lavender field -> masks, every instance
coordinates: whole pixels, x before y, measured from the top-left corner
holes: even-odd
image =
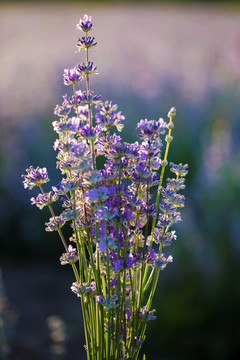
[[[78,34],[74,26],[85,13],[94,16],[94,33],[99,46],[91,51],[100,74],[93,78],[91,88],[105,99],[113,100],[126,117],[123,134],[127,141],[136,139],[135,130],[137,122],[143,118],[155,119],[166,118],[169,108],[174,105],[177,109],[174,133],[174,142],[171,152],[172,160],[189,163],[189,175],[187,179],[186,208],[183,214],[184,223],[178,225],[179,237],[172,249],[174,262],[161,279],[156,301],[161,311],[151,328],[146,343],[150,360],[235,359],[240,355],[239,303],[240,299],[239,271],[240,241],[239,231],[240,213],[240,195],[240,8],[227,6],[193,5],[170,6],[153,4],[98,5],[76,4],[62,5],[56,4],[40,4],[0,5],[0,222],[0,266],[5,287],[4,295],[6,299],[0,311],[3,315],[5,336],[12,360],[38,360],[84,358],[84,351],[78,338],[80,313],[78,301],[70,294],[71,275],[59,266],[60,243],[44,232],[44,222],[48,220],[48,213],[32,209],[21,182],[21,175],[29,165],[47,166],[53,182],[59,181],[59,175],[55,169],[54,136],[51,122],[56,120],[52,109],[62,102],[61,94],[70,90],[62,82],[63,70],[83,60],[74,50]],[[53,315],[61,316],[69,335],[62,333],[61,341],[55,341],[49,325]],[[0,344],[4,342],[0,335]],[[60,348],[54,347],[54,341]]]

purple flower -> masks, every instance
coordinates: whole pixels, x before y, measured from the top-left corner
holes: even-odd
[[[140,345],[141,343],[142,345],[143,341],[141,341],[136,337],[135,336],[136,344],[135,348],[137,349]]]
[[[120,271],[123,267],[122,262],[119,258],[118,260],[115,260],[112,262],[114,270],[116,271]]]
[[[106,102],[96,106],[96,109],[100,111],[95,114],[96,121],[99,125],[100,124],[103,131],[107,131],[110,127],[115,126],[116,126],[117,130],[120,131],[123,129],[124,125],[120,122],[126,118],[121,114],[121,112],[116,113],[117,107],[117,105],[113,105],[112,101],[106,101]]]
[[[182,163],[178,164],[178,165],[171,162],[170,165],[171,166],[170,170],[176,174],[176,176],[181,177],[185,177],[188,172],[187,167],[188,169],[188,164],[182,165]]]
[[[177,236],[175,231],[167,232],[165,232],[163,228],[160,228],[156,227],[153,233],[153,241],[157,244],[162,244],[162,246],[170,246],[172,243],[172,241],[177,239]],[[151,236],[148,236],[147,243],[147,245],[149,245]]]
[[[97,43],[96,41],[95,43],[95,38],[93,37],[83,37],[78,39],[77,47],[78,47],[80,52],[81,51],[84,49],[88,49],[98,44]]]
[[[99,200],[100,201],[106,200],[109,196],[110,195],[110,191],[108,187],[104,186],[102,187],[97,188],[99,189],[91,189],[84,193],[83,196],[84,199],[86,204],[91,204],[91,203]]]
[[[155,309],[154,309],[150,311],[149,312],[147,306],[144,306],[144,307],[140,309],[139,316],[143,321],[155,320],[157,317],[153,315],[156,311]]]
[[[78,284],[80,283],[74,282],[71,287],[71,290],[79,297],[84,296],[82,295],[92,294],[92,283],[90,286],[89,283],[83,283],[82,285]]]
[[[109,299],[107,295],[106,298],[102,295],[98,295],[97,298],[96,302],[101,304],[104,308],[105,310],[109,310],[109,309],[113,308],[113,309],[118,307],[120,305],[117,302],[118,299],[116,295],[114,295],[111,297]]]
[[[58,216],[52,217],[51,216],[48,223],[45,223],[46,227],[45,231],[57,231],[64,226],[65,222],[63,215]]]
[[[105,252],[107,249],[114,250],[117,248],[116,239],[110,235],[111,236],[105,237],[107,238],[103,238],[97,243],[98,245],[99,251],[101,251]]]
[[[126,307],[125,310],[126,320],[127,322],[131,322],[132,320],[132,316],[133,312],[131,311],[130,310],[130,309]]]
[[[169,262],[173,262],[173,258],[170,254],[167,259],[164,255],[165,254],[161,254],[159,258],[155,260],[155,267],[159,268],[160,270],[164,270],[167,265]]]
[[[139,129],[141,130],[141,134],[137,135],[142,139],[146,139],[152,137],[156,137],[156,138],[160,136],[160,134],[164,134],[166,127],[167,129],[167,124],[165,123],[163,119],[160,118],[159,121],[154,120],[150,120],[144,119],[146,120],[140,120],[140,121],[137,125],[137,129]]]
[[[81,75],[78,70],[77,67],[73,67],[75,68],[68,69],[64,69],[63,79],[64,81],[64,85],[71,85],[76,84],[80,79],[81,81]]]
[[[56,105],[55,109],[54,110],[54,114],[57,115],[61,117],[67,117],[71,110],[71,106],[67,104],[62,104],[64,105]]]
[[[182,221],[181,219],[180,212],[177,212],[174,210],[166,212],[165,212],[162,214],[160,214],[158,224],[159,227],[163,226],[164,227],[168,226],[169,227],[176,223],[178,223]],[[162,205],[161,204],[160,209],[163,209]]]
[[[185,188],[184,181],[185,183],[185,178],[181,177],[180,178],[176,179],[178,178],[171,178],[173,179],[168,178],[167,181],[167,188],[168,188],[174,191],[178,191],[183,189]]]
[[[77,183],[76,179],[67,179],[63,178],[61,182],[56,186],[52,187],[52,189],[56,194],[60,195],[64,195],[69,192],[74,190],[75,188],[79,186],[78,181]]]
[[[88,61],[88,63],[87,64],[83,63],[77,65],[77,68],[79,72],[83,76],[89,75],[93,73],[97,74],[97,67],[93,65],[93,62]]]
[[[78,262],[78,256],[77,249],[72,247],[73,246],[69,245],[68,250],[68,252],[63,254],[62,255],[60,258],[61,265],[72,264],[74,264],[77,260]]]
[[[126,259],[126,268],[128,269],[132,268],[135,264],[136,263],[136,259],[134,258],[133,254],[130,254]]]
[[[174,207],[184,207],[184,202],[185,198],[184,196],[177,193],[176,191],[172,190],[168,187],[166,189],[162,188],[162,194],[165,203],[173,206]]]
[[[79,130],[79,134],[80,132],[81,136],[89,140],[95,140],[99,133],[100,133],[101,129],[99,127],[95,127],[95,128],[89,126],[91,125],[87,124],[83,127],[80,127]]]
[[[35,205],[41,209],[46,206],[48,206],[53,202],[57,201],[58,199],[58,195],[55,193],[54,195],[51,190],[49,193],[41,194],[38,195],[36,199],[33,197],[30,199],[33,206],[34,205]]]
[[[74,106],[83,106],[91,104],[98,104],[101,97],[100,95],[94,95],[93,91],[87,92],[79,90],[77,92],[76,90],[76,95],[74,95],[69,99],[67,100],[69,105]]]
[[[87,32],[86,33],[92,30],[92,16],[88,16],[86,13],[83,18],[84,19],[80,19],[78,24],[76,25],[77,29],[83,32]]]
[[[99,220],[105,220],[105,221],[114,219],[118,214],[118,210],[116,209],[110,209],[106,206],[101,207],[103,208],[96,209],[95,215],[94,219]]]
[[[59,121],[54,121],[52,124],[55,132],[59,133],[58,134],[70,132],[77,132],[79,125],[79,119],[78,119],[74,117],[73,118],[66,120],[68,119],[63,118]]]
[[[29,169],[26,169],[27,173],[27,175],[22,175],[22,178],[24,178],[23,185],[24,183],[24,188],[29,188],[30,190],[35,186],[39,186],[50,181],[48,177],[48,173],[46,168],[45,167],[43,168],[37,167],[35,170],[31,165]]]

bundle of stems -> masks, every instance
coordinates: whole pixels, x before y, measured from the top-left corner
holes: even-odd
[[[181,221],[179,209],[184,206],[184,196],[179,194],[179,190],[184,189],[184,178],[187,173],[187,165],[170,163],[170,171],[174,174],[173,178],[164,179],[165,170],[168,165],[169,146],[172,140],[173,120],[176,114],[175,108],[171,108],[168,114],[168,124],[161,117],[158,121],[143,119],[137,125],[140,142],[131,143],[123,142],[120,136],[114,132],[114,127],[119,133],[122,129],[124,117],[112,101],[102,101],[100,95],[95,94],[90,88],[90,75],[97,73],[97,68],[89,59],[89,50],[96,45],[95,38],[89,36],[92,26],[92,16],[85,15],[76,26],[85,35],[78,39],[77,46],[80,52],[85,50],[85,60],[73,68],[64,70],[63,78],[65,85],[72,86],[72,96],[64,95],[62,104],[55,107],[55,114],[61,118],[52,124],[59,137],[54,144],[54,149],[58,151],[57,158],[57,167],[61,172],[63,180],[49,192],[45,192],[43,185],[49,181],[47,169],[29,167],[23,181],[25,188],[39,187],[41,192],[36,198],[31,198],[31,202],[41,208],[48,206],[51,216],[45,230],[58,232],[65,250],[60,259],[62,265],[71,264],[75,278],[71,288],[81,301],[85,335],[87,360],[102,360],[139,359],[139,353],[146,336],[147,322],[156,319],[155,312],[151,307],[160,272],[172,260],[172,256],[164,257],[163,249],[177,239],[174,231],[170,229],[172,225]],[[68,221],[72,230],[69,245],[61,229]],[[51,204],[59,199],[62,203],[63,211],[57,217]],[[86,86],[85,90],[77,89],[84,79]],[[165,142],[160,138],[165,132]]]

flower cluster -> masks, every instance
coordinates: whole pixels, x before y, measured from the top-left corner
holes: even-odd
[[[40,186],[43,184],[48,182],[49,180],[47,170],[46,168],[41,168],[37,167],[35,170],[31,165],[29,169],[26,169],[27,173],[27,175],[23,175],[22,177],[24,178],[23,183],[25,188],[29,188],[30,190],[34,187],[36,186]]]
[[[62,175],[62,181],[49,192],[44,192],[42,185],[49,181],[46,168],[27,168],[27,175],[23,175],[25,188],[40,187],[41,193],[30,201],[41,209],[48,205],[52,216],[46,224],[46,231],[58,231],[66,252],[59,258],[62,265],[68,264],[72,266],[76,280],[72,285],[71,290],[83,300],[82,305],[89,359],[136,359],[145,337],[145,327],[148,320],[155,320],[154,311],[150,309],[159,274],[172,260],[172,255],[165,257],[162,251],[163,247],[169,246],[176,239],[175,230],[169,230],[173,225],[181,221],[180,208],[184,207],[184,196],[179,193],[185,187],[184,178],[187,173],[187,165],[170,163],[170,170],[175,174],[174,178],[168,179],[164,188],[163,183],[169,148],[172,139],[173,121],[176,114],[175,107],[168,112],[168,121],[141,119],[137,126],[139,141],[132,144],[122,141],[121,136],[113,131],[122,132],[125,118],[112,101],[102,101],[101,96],[90,90],[90,75],[97,74],[97,68],[89,59],[89,49],[96,45],[94,37],[89,37],[88,33],[92,30],[92,17],[85,14],[76,27],[86,35],[78,39],[77,47],[87,55],[85,61],[73,68],[64,70],[63,79],[65,85],[72,86],[72,94],[63,96],[62,104],[56,106],[54,113],[60,118],[53,122],[53,128],[58,137],[54,144],[54,149],[57,153],[57,167]],[[70,223],[73,233],[70,239],[76,246],[68,246],[61,229],[66,223]],[[63,209],[62,214],[55,215],[52,205],[60,197]],[[103,168],[98,168],[98,157],[105,159]],[[76,89],[85,78],[86,90]],[[157,187],[157,200],[152,195],[154,186]],[[148,296],[147,304],[142,307],[144,299],[143,295]]]

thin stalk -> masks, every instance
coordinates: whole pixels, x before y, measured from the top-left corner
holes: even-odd
[[[75,98],[76,96],[76,87],[74,83],[73,85],[73,91]],[[77,118],[79,118],[79,112],[77,104],[76,106]]]
[[[120,344],[121,326],[121,305],[119,305],[120,307],[117,312],[116,323],[116,344],[115,342],[116,350],[116,359],[118,359],[120,355]],[[118,270],[117,279],[117,294],[118,300],[120,303],[121,293],[121,276],[119,271]],[[120,259],[120,254],[119,235],[119,224],[117,220],[116,225],[116,232],[118,248],[118,259]]]
[[[173,121],[172,121],[175,115],[169,115],[168,134],[166,138],[167,143],[166,145],[164,158],[162,162],[161,172],[160,177],[159,183],[157,191],[157,194],[155,206],[156,212],[154,217],[153,218],[151,232],[150,243],[149,247],[152,248],[153,242],[153,235],[156,225],[159,204],[160,198],[165,169],[166,168],[169,149],[172,137],[171,136],[172,130],[174,126]],[[147,278],[148,268],[149,270],[149,265],[147,264],[146,263],[144,278],[145,279]],[[145,288],[145,284],[144,282],[144,286]]]
[[[87,350],[87,360],[91,360],[90,356],[90,352],[91,342],[89,338],[89,329],[88,331],[87,326],[89,323],[89,319],[87,319],[87,312],[86,305],[83,298],[81,298],[82,311],[83,315],[84,329],[86,342]]]
[[[170,145],[171,141],[171,136],[173,124],[172,119],[173,119],[173,115],[169,117],[170,120],[168,126],[168,130],[167,141],[164,158],[162,164],[160,179],[157,191],[156,206],[155,204],[156,213],[153,219],[151,232],[150,247],[151,248],[152,248],[153,240],[153,233],[155,229],[157,217],[157,215],[159,203],[161,191],[164,175],[165,170],[167,163],[167,159]]]
[[[110,359],[110,355],[111,339],[111,309],[108,309],[107,314],[108,323],[107,340],[107,358]],[[110,300],[111,294],[111,290],[110,271],[110,264],[108,248],[106,250],[106,257],[107,263],[106,267],[107,283],[108,296],[108,300]],[[105,239],[107,245],[107,223],[105,220]]]
[[[64,237],[60,229],[59,228],[58,233],[59,235],[64,247],[67,253],[68,250],[66,242]],[[48,207],[53,218],[55,219],[55,217],[56,217],[52,207],[51,205],[48,205]],[[44,197],[45,193],[43,189],[41,184],[40,183],[39,187]]]

